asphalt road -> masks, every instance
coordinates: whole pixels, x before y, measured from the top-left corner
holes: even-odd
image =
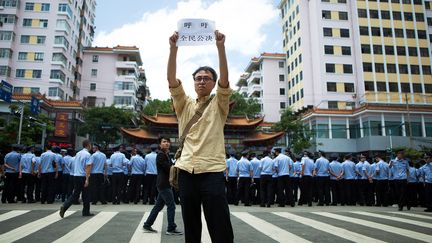
[[[261,208],[256,206],[250,207],[230,206],[231,218],[234,232],[235,242],[333,242],[432,242],[432,214],[425,213],[419,208],[414,208],[409,211],[398,212],[396,207],[343,207],[339,206],[321,207],[316,206],[310,207]],[[19,204],[0,204],[0,242],[29,242],[33,243],[44,242],[165,242],[184,242],[184,236],[174,236],[164,235],[167,226],[166,217],[166,210],[162,211],[153,227],[157,229],[159,233],[143,233],[142,228],[143,221],[151,210],[151,205],[91,205],[91,211],[97,215],[90,217],[81,217],[81,205],[73,205],[64,219],[60,218],[58,212],[61,203],[49,205],[17,203]],[[178,205],[175,216],[178,229],[183,231],[183,226],[180,208]],[[202,242],[211,242],[208,231],[203,226]]]

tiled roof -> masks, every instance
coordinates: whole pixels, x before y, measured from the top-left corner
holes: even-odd
[[[140,139],[148,140],[152,140],[154,141],[158,139],[158,137],[150,132],[144,129],[138,128],[121,128],[121,131],[122,133],[135,138]]]
[[[135,46],[121,46],[119,45],[115,47],[88,47],[84,48],[84,51],[105,51],[122,50],[138,50],[140,49]]]
[[[259,142],[268,142],[276,140],[283,136],[286,133],[282,132],[272,133],[256,132],[251,136],[244,139],[243,142],[246,144],[254,143]]]
[[[51,100],[47,98],[43,95],[37,94],[13,94],[12,99],[17,100],[31,100],[31,97],[34,96],[38,99],[42,101],[49,106],[56,107],[71,107],[82,108],[81,102],[79,101],[65,101],[55,100]]]
[[[175,114],[158,114],[155,116],[149,116],[143,115],[143,119],[154,124],[161,125],[167,125],[171,126],[173,125],[177,126],[178,122],[177,118]],[[257,126],[262,122],[264,118],[253,119],[249,119],[245,117],[228,117],[226,123],[227,126]]]

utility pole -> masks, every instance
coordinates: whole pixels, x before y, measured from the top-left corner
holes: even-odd
[[[407,113],[408,118],[409,130],[409,146],[410,148],[414,147],[412,145],[412,138],[411,140],[412,134],[412,127],[410,115],[410,110],[408,102],[408,93],[405,93],[405,97]],[[406,130],[406,126],[405,124],[405,128]]]
[[[21,137],[22,127],[24,112],[24,106],[22,103],[20,107],[21,110],[20,121],[19,125],[18,138],[17,144],[21,144]]]

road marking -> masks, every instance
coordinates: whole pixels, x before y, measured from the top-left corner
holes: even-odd
[[[161,238],[163,221],[163,212],[160,212],[157,217],[152,227],[159,232],[155,233],[147,233],[143,231],[143,227],[145,220],[149,217],[150,213],[151,212],[146,212],[143,217],[140,223],[136,229],[130,241],[130,243],[139,243],[143,242],[150,243],[159,243],[161,242]]]
[[[260,232],[279,242],[294,242],[298,243],[305,242],[303,243],[310,242],[287,231],[267,222],[252,215],[246,212],[232,212],[231,214],[248,224]]]
[[[379,218],[395,221],[399,222],[406,223],[419,226],[430,228],[432,228],[432,224],[430,223],[422,222],[409,219],[401,218],[392,216],[380,215],[372,213],[366,212],[354,211],[356,212],[350,212],[352,213],[362,215]]]
[[[312,212],[315,214],[339,220],[348,222],[354,224],[362,225],[368,227],[381,230],[382,231],[386,231],[394,234],[398,234],[407,237],[427,242],[432,242],[432,236],[425,234],[412,231],[401,228],[386,225],[373,222],[374,221],[369,221],[356,218],[349,217],[325,212]]]
[[[0,215],[0,222],[16,217],[26,213],[30,211],[31,210],[12,210],[14,211],[10,211],[6,213]]]
[[[274,212],[273,214],[277,215],[284,218],[298,222],[305,225],[336,236],[355,242],[362,242],[366,243],[370,242],[379,243],[383,243],[384,241],[379,240],[362,235],[342,228],[337,227],[324,223],[314,220],[296,215],[291,213],[285,212]]]
[[[413,217],[417,218],[424,219],[432,220],[432,216],[428,216],[419,214],[408,213],[402,212],[393,212],[391,213],[397,214]]]
[[[204,214],[205,213],[201,213],[202,228],[202,232],[201,241],[203,243],[210,243],[212,242],[209,233],[206,221]]]
[[[53,242],[57,243],[78,242],[83,242],[89,238],[104,225],[114,217],[119,212],[101,212],[96,215],[92,217],[88,220],[77,227],[62,237]]]
[[[14,229],[8,232],[1,235],[0,236],[0,242],[4,243],[16,241],[29,235],[40,230],[45,227],[58,221],[62,219],[59,215],[58,211],[54,213],[52,213],[52,214],[40,219],[24,225],[20,227]],[[76,212],[74,211],[67,211],[64,217],[66,217]]]

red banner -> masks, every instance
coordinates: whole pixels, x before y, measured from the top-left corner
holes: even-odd
[[[68,114],[66,113],[57,113],[56,118],[55,128],[54,135],[56,137],[67,137],[68,135]]]

